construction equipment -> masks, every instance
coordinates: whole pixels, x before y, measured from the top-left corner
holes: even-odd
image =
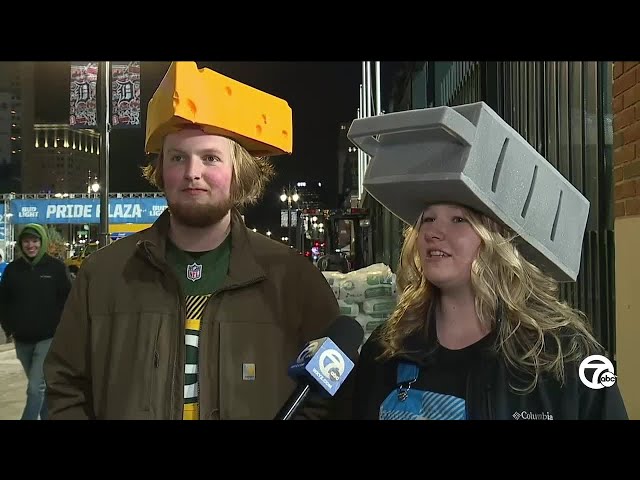
[[[75,278],[84,260],[93,253],[99,249],[99,241],[88,241],[80,247],[78,252],[64,261],[68,268],[72,278]],[[109,229],[110,239],[112,242],[136,232],[140,231],[151,226],[151,224],[110,224]]]
[[[297,223],[295,245],[298,250],[316,264],[319,269],[326,271],[340,271],[344,273],[365,267],[373,263],[373,247],[371,239],[369,214],[368,210],[357,208],[326,210],[316,209],[307,209],[300,211]]]
[[[66,259],[64,263],[68,268],[70,274],[72,278],[75,278],[84,260],[93,253],[98,250],[99,246],[99,242],[95,241],[84,243],[78,252],[72,256]]]

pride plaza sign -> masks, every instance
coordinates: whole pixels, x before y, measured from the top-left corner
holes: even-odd
[[[11,222],[15,224],[37,223],[42,224],[91,224],[100,222],[100,201],[96,198],[82,198],[80,199],[44,199],[12,200],[10,206],[12,215]],[[133,223],[148,224],[153,223],[166,208],[166,201],[164,197],[157,197],[153,198],[109,198],[109,222],[114,224],[123,223]]]

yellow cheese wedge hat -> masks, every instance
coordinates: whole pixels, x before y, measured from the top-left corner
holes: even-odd
[[[273,156],[292,152],[292,111],[286,101],[237,81],[206,68],[199,69],[195,62],[180,61],[172,63],[149,103],[147,112],[145,150],[148,153],[161,153],[164,136],[170,133],[178,131],[186,125],[193,124],[200,126],[206,133],[226,136],[235,140],[252,154],[258,156]]]

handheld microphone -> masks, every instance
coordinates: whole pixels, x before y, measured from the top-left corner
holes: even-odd
[[[323,337],[307,342],[303,349],[288,370],[289,376],[296,380],[298,385],[287,401],[276,415],[275,420],[290,420],[302,405],[307,395],[312,391],[319,393],[323,396],[333,397],[354,367],[354,363],[364,336],[363,327],[352,317],[342,315],[337,318],[326,331]]]

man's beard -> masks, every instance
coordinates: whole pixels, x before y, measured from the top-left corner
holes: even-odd
[[[220,202],[212,204],[187,204],[179,202],[172,202],[167,198],[168,207],[172,217],[179,223],[185,226],[195,228],[203,228],[211,226],[221,221],[227,214],[233,206],[233,201],[228,197]]]

